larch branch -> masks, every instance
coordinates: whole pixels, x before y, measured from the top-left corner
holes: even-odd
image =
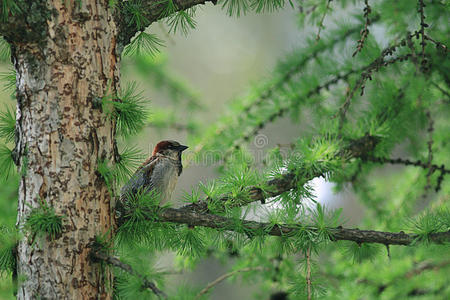
[[[360,243],[377,243],[387,245],[412,245],[419,237],[418,235],[401,232],[384,232],[380,231],[355,229],[339,227],[328,228],[331,241],[338,241],[342,240]],[[190,209],[182,208],[177,209],[173,208],[164,208],[158,214],[159,222],[168,222],[181,224],[185,224],[191,227],[199,226],[229,231],[236,231],[236,220],[229,218],[213,214],[201,213],[196,212]],[[293,236],[305,226],[300,224],[275,224],[245,220],[240,220],[241,224],[240,228],[242,228],[247,232],[261,232],[264,234],[272,236]],[[446,243],[450,242],[450,231],[433,233],[428,235],[427,240],[432,243]],[[307,226],[308,230],[314,231],[318,230],[311,226]]]
[[[230,277],[238,273],[245,272],[247,272],[259,270],[263,270],[265,268],[261,267],[246,267],[248,268],[239,269],[222,275],[213,281],[208,284],[207,286],[198,293],[195,299],[199,299],[210,290],[215,286]]]
[[[123,262],[118,258],[114,256],[109,255],[101,251],[94,251],[90,254],[92,254],[94,258],[103,261],[108,264],[114,266],[123,270],[132,275],[137,277],[142,280],[142,287],[150,289],[154,294],[163,299],[167,299],[167,295],[161,290],[156,287],[155,283],[149,280],[143,275],[139,273],[135,270],[128,264]]]
[[[311,256],[311,249],[309,246],[306,252],[307,271],[306,275],[307,293],[307,299],[310,300],[311,300],[312,295],[311,282],[311,260],[310,262]]]
[[[278,196],[293,189],[298,186],[299,179],[292,173],[287,173],[279,177],[268,180],[264,185],[268,188],[265,192],[259,186],[251,186],[247,188],[248,193],[248,197],[239,201],[229,201],[231,196],[223,195],[220,199],[221,203],[230,202],[227,207],[245,206],[254,202],[260,202],[264,204],[266,199]],[[346,159],[359,158],[365,161],[369,161],[377,163],[381,163],[400,164],[408,166],[415,166],[427,169],[431,168],[427,163],[419,160],[415,161],[399,158],[395,159],[372,156],[370,153],[376,146],[379,141],[375,136],[366,135],[361,138],[349,141],[347,146],[340,152],[337,158],[341,157]],[[185,206],[182,208],[199,212],[209,212],[208,206],[210,199],[208,198]],[[450,170],[443,165],[431,164],[432,172],[439,171],[442,176],[450,174]],[[302,178],[301,181],[305,183],[317,177],[326,176],[319,171],[314,173],[310,173],[308,177]]]
[[[123,9],[123,7],[118,7],[117,12],[116,19],[118,24],[119,30],[119,35],[118,42],[123,46],[127,45],[131,40],[134,35],[139,31],[134,24],[131,24],[127,21],[129,18],[127,10]],[[143,0],[141,4],[143,15],[148,21],[148,24],[145,24],[146,27],[155,22],[166,17],[163,13],[167,5],[167,1],[153,0]],[[177,11],[184,10],[195,6],[201,4],[205,4],[208,2],[216,3],[218,0],[172,0],[175,6]],[[120,5],[122,6],[125,4],[121,3]]]

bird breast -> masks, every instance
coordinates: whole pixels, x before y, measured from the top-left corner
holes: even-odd
[[[172,193],[175,188],[178,178],[178,168],[177,164],[170,159],[166,158],[161,158],[161,161],[157,162],[154,168],[152,176],[152,180],[154,187],[160,194],[161,197],[160,204],[161,206],[171,200]]]

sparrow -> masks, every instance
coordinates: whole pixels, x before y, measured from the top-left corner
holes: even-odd
[[[152,191],[156,192],[160,198],[159,204],[162,205],[170,201],[173,191],[175,188],[178,178],[181,174],[183,169],[181,158],[182,152],[189,147],[172,140],[165,140],[159,142],[155,147],[151,155],[136,171],[125,185],[121,188],[121,204],[126,206],[125,203],[129,195],[136,195],[138,192],[146,194]]]

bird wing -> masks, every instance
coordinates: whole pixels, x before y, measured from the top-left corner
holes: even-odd
[[[140,189],[145,188],[145,194],[154,188],[154,182],[152,182],[152,178],[151,173],[152,174],[155,167],[161,159],[161,157],[156,156],[152,156],[144,162],[136,171],[125,185],[121,188],[121,199],[125,198],[129,195],[133,195],[139,192]]]

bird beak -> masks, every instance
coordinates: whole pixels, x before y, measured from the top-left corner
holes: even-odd
[[[183,145],[181,145],[176,148],[181,152],[187,149],[188,148],[190,147]]]

